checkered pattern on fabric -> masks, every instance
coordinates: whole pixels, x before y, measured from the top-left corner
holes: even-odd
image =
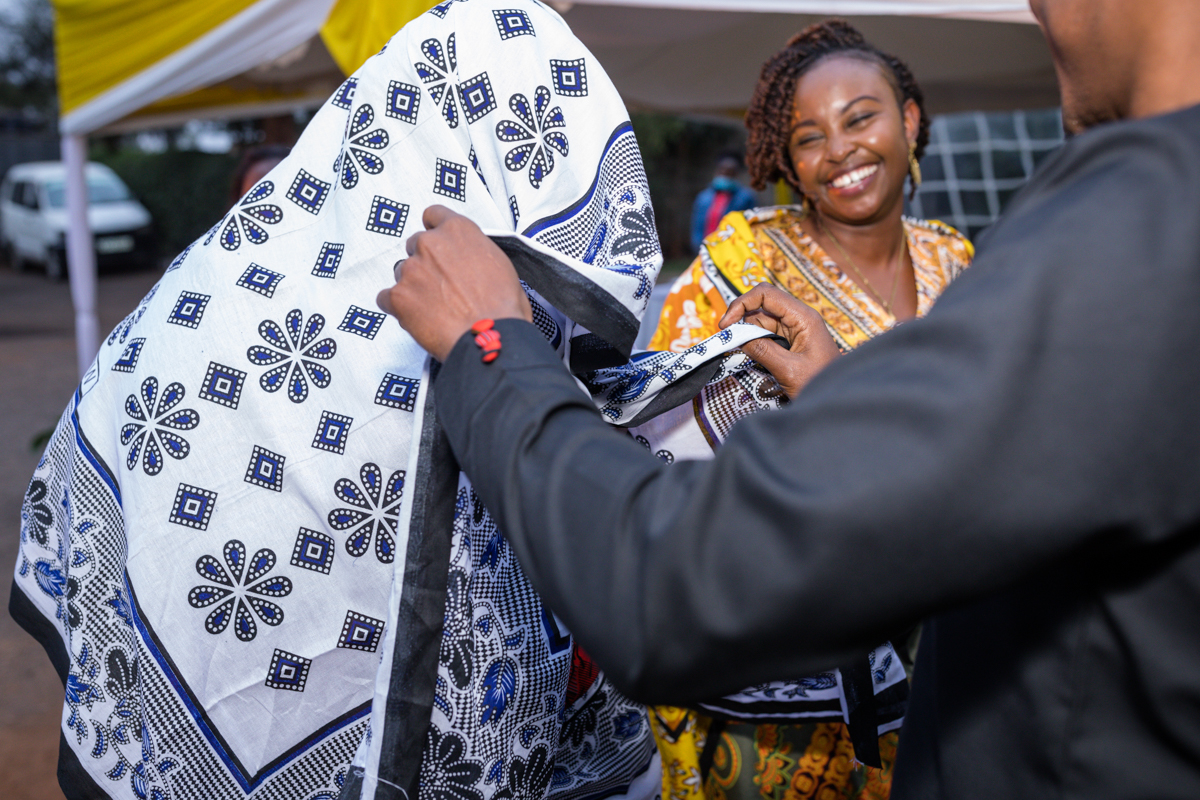
[[[546,797],[567,800],[622,790],[649,761],[655,749],[643,707],[622,697],[601,678],[591,685],[585,696],[565,709],[573,650],[525,577],[512,551],[465,476],[461,475],[456,506],[445,631],[439,662],[438,690],[430,736],[431,745],[447,737],[459,737],[464,746],[462,761],[478,766],[489,781],[503,785],[512,759],[535,760],[538,750],[555,765],[555,775]],[[435,763],[422,768],[430,772],[418,800],[436,799]],[[521,676],[509,687],[505,675]]]
[[[562,247],[563,266],[595,284],[621,314],[642,307],[661,261],[644,174],[625,110],[611,83],[555,13],[533,0],[476,0],[442,4],[406,27],[321,107],[288,157],[177,259],[155,288],[108,338],[84,380],[75,418],[64,417],[27,498],[17,586],[60,633],[73,663],[63,728],[66,743],[99,794],[119,798],[311,798],[337,790],[353,755],[362,745],[368,793],[382,753],[366,734],[372,702],[388,709],[386,673],[376,697],[383,646],[346,619],[395,631],[392,582],[403,581],[411,498],[399,485],[409,465],[429,456],[418,450],[426,355],[399,327],[380,321],[373,300],[415,225],[406,215],[447,200],[490,231],[513,231],[517,208]],[[475,689],[512,684],[503,657],[519,665],[512,705],[494,695],[489,717],[452,713],[438,734],[468,739],[463,756],[502,763],[501,772],[537,751],[560,768],[539,796],[605,796],[644,774],[653,745],[636,707],[607,690],[586,713],[562,712],[571,639],[548,628],[539,602],[514,566],[496,580],[474,579],[496,626],[479,637],[470,667]],[[125,402],[132,394],[177,384],[199,420],[184,421],[186,444],[145,466],[146,427],[174,434],[163,418],[135,420]],[[563,310],[545,306],[538,320],[563,356],[573,324]],[[536,34],[499,37],[492,11],[521,11]],[[206,298],[201,314],[171,317],[181,298]],[[506,119],[532,138],[506,142],[496,133]],[[502,785],[481,772],[480,800],[489,800]],[[308,671],[274,673],[285,654]],[[563,724],[579,730],[569,746],[557,738]]]

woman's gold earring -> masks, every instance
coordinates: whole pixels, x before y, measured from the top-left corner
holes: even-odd
[[[916,157],[916,146],[915,143],[910,146],[909,158],[910,172],[914,190],[920,186],[922,182],[921,172],[919,163]]]

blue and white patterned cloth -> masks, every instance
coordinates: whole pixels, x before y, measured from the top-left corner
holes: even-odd
[[[442,203],[500,234],[531,291],[537,324],[578,372],[626,359],[661,261],[642,163],[625,109],[604,71],[552,10],[531,0],[448,0],[405,27],[337,91],[313,119],[293,152],[203,237],[177,257],[158,284],[108,338],[68,407],[27,491],[12,604],[13,614],[44,643],[66,686],[60,776],[70,797],[328,800],[337,796],[434,800],[653,797],[660,785],[653,742],[641,707],[619,696],[601,677],[567,704],[573,643],[529,586],[495,525],[453,463],[430,412],[428,356],[373,304],[427,205]],[[747,331],[686,356],[681,373],[757,334]],[[644,405],[657,391],[644,385],[623,400]]]

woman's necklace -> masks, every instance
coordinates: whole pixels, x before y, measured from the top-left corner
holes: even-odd
[[[906,239],[902,226],[902,232],[897,260],[897,267],[894,271],[891,288],[887,301],[883,300],[882,296],[856,265],[854,261],[832,232],[825,226],[819,215],[814,215],[819,228],[835,245],[855,274],[862,282],[864,287],[885,310],[890,316],[895,316],[892,307],[898,285],[899,275],[903,268]]]

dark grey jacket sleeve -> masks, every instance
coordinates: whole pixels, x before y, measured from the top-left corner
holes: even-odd
[[[1077,140],[1043,170],[985,242],[975,266],[946,293],[930,315],[874,340],[830,366],[788,409],[743,420],[713,461],[663,465],[623,433],[607,426],[531,324],[502,320],[503,354],[487,366],[468,336],[458,343],[435,384],[437,409],[459,461],[503,529],[534,586],[621,689],[644,701],[679,703],[723,694],[769,679],[789,679],[842,663],[929,614],[1011,585],[1033,572],[1080,558],[1110,558],[1169,539],[1200,514],[1200,356],[1200,178],[1193,141],[1144,127]]]

